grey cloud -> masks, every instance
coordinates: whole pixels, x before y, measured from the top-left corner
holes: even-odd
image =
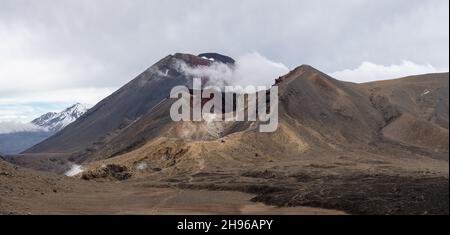
[[[166,1],[82,0],[76,1],[34,0],[0,0],[0,29],[8,34],[9,30],[20,29],[29,33],[29,57],[40,58],[61,59],[78,70],[85,69],[89,72],[80,72],[80,78],[72,79],[66,83],[73,87],[93,86],[102,87],[120,86],[162,57],[175,52],[197,53],[206,52],[217,52],[236,57],[247,53],[256,52],[274,61],[283,63],[291,68],[304,63],[312,65],[326,72],[333,72],[357,67],[363,60],[384,65],[400,63],[404,59],[420,64],[430,64],[437,67],[448,67],[449,33],[449,2],[445,0],[390,0],[300,1],[296,0],[266,1],[251,0],[239,1],[174,0]]]

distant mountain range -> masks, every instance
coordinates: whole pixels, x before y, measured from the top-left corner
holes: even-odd
[[[51,132],[56,132],[62,129],[80,117],[89,109],[90,105],[78,103],[67,108],[61,112],[57,113],[58,112],[50,112],[43,115],[31,121],[31,123],[42,128],[46,129]]]
[[[90,106],[86,104],[77,103],[59,112],[49,112],[35,119],[29,123],[0,123],[0,153],[7,154],[15,154],[23,151],[42,141],[61,130],[68,125],[83,115],[88,110]]]

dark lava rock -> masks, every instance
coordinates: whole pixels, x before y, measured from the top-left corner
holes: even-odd
[[[118,165],[114,164],[109,164],[104,167],[94,171],[90,171],[83,173],[81,178],[85,180],[88,180],[102,178],[108,178],[118,180],[120,181],[129,179],[132,175],[128,172],[128,168],[125,166]]]

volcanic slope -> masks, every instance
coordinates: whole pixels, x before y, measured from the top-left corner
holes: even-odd
[[[87,161],[92,169],[100,168],[106,164],[114,164],[123,165],[137,177],[149,174],[166,175],[189,175],[203,171],[229,168],[233,172],[245,170],[255,164],[267,163],[272,166],[296,163],[295,168],[310,164],[329,169],[335,168],[334,163],[344,161],[339,168],[354,168],[359,171],[364,169],[393,172],[397,169],[408,171],[419,171],[429,167],[435,172],[448,173],[448,165],[439,160],[448,161],[445,156],[449,148],[434,149],[440,144],[429,140],[430,145],[415,145],[387,135],[390,126],[398,122],[402,122],[403,115],[412,116],[414,121],[435,125],[434,119],[425,119],[402,107],[398,100],[390,99],[377,88],[385,82],[366,84],[355,84],[338,81],[305,64],[277,80],[280,91],[280,121],[278,130],[272,133],[258,133],[258,123],[240,122],[172,122],[169,116],[169,110],[173,100],[165,99],[152,112],[145,115],[125,129],[108,143],[90,154]],[[445,92],[441,92],[437,101],[422,105],[424,109],[431,109],[437,104],[437,109],[430,112],[444,120],[448,115],[448,110],[438,105],[445,102]],[[426,84],[426,89],[435,90],[445,84],[447,74],[436,74],[437,80]],[[399,79],[398,83],[415,84],[414,80],[427,80],[430,75]],[[442,126],[437,126],[438,131],[431,130],[435,135],[448,140],[448,129]],[[413,130],[407,128],[395,131],[398,136],[409,136],[405,132],[416,131],[421,132],[427,130],[427,126],[423,129],[417,128]],[[147,169],[143,171],[136,168]]]
[[[192,189],[235,190],[257,194],[255,200],[280,206],[311,206],[343,210],[350,213],[365,214],[448,214],[448,148],[437,141],[421,142],[428,145],[411,142],[399,138],[413,132],[430,131],[441,138],[448,138],[448,129],[445,125],[448,115],[448,90],[443,89],[448,83],[448,73],[414,76],[391,81],[362,84],[356,84],[338,81],[308,65],[303,65],[276,80],[280,90],[279,127],[274,133],[258,133],[258,123],[240,122],[210,123],[206,121],[200,122],[172,122],[169,117],[169,110],[173,100],[165,99],[152,112],[145,115],[124,130],[107,144],[90,155],[84,165],[86,170],[79,177],[88,180],[144,180],[146,187],[171,187]],[[395,131],[396,136],[388,135],[390,126],[402,122],[405,115],[415,122],[426,123],[425,127],[401,128]],[[422,95],[430,95],[426,102],[421,101]],[[428,130],[428,124],[438,129]],[[411,92],[409,96],[404,96],[404,92]]]
[[[174,86],[181,85],[192,86],[192,78],[178,71],[179,63],[183,62],[191,66],[207,65],[213,62],[193,55],[176,53],[178,54],[167,56],[149,68],[127,84],[100,102],[92,108],[84,115],[76,121],[52,137],[29,149],[24,153],[70,153],[82,151],[90,144],[100,145],[119,130],[129,125],[141,116],[150,112],[158,103],[169,95],[170,91]]]

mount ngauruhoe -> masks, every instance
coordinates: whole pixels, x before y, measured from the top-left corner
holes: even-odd
[[[21,155],[6,160],[26,167],[62,173],[74,164],[81,165],[83,170],[77,177],[90,182],[109,181],[132,182],[150,187],[172,187],[186,189],[232,190],[256,194],[253,200],[280,206],[309,206],[340,210],[350,213],[373,214],[419,214],[423,213],[448,214],[449,88],[449,73],[419,75],[392,80],[358,84],[339,81],[308,65],[300,66],[273,82],[279,87],[279,127],[274,133],[259,133],[258,122],[173,122],[169,115],[171,105],[176,101],[169,98],[170,90],[177,85],[192,86],[193,76],[183,71],[181,64],[194,68],[211,66],[215,63],[223,63],[232,68],[235,60],[212,52],[199,55],[179,54],[167,56],[89,110],[70,125],[44,141],[28,149]]]

